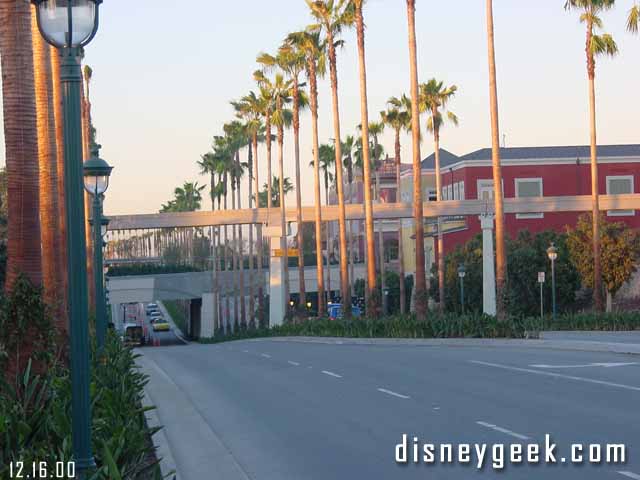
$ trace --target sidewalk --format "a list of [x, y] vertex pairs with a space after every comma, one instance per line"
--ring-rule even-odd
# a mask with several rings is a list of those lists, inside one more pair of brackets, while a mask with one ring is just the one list
[[[640, 332], [544, 332], [541, 340], [503, 339], [471, 339], [467, 338], [437, 339], [399, 339], [377, 338], [311, 337], [280, 337], [256, 339], [250, 341], [279, 341], [305, 343], [314, 343], [344, 345], [371, 345], [394, 346], [406, 345], [420, 347], [475, 347], [498, 348], [525, 348], [596, 352], [636, 355], [640, 355]], [[617, 341], [608, 341], [608, 333]], [[563, 337], [564, 333], [571, 334], [569, 340]], [[623, 336], [624, 342], [615, 337]], [[599, 341], [591, 340], [597, 337]], [[626, 333], [629, 337], [624, 337]]]

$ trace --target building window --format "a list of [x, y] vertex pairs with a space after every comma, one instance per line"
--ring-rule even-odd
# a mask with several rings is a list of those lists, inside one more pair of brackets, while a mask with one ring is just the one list
[[453, 200], [453, 186], [451, 185], [447, 185], [446, 189], [447, 193], [446, 192], [447, 198], [447, 199], [452, 200]]
[[[515, 182], [516, 198], [528, 198], [543, 197], [543, 182], [541, 178], [516, 178]], [[539, 219], [544, 217], [544, 213], [526, 213], [524, 214], [516, 214], [516, 218], [521, 219]]]
[[494, 196], [493, 180], [479, 179], [477, 181], [477, 185], [478, 199], [487, 201], [488, 200], [493, 200]]
[[428, 201], [431, 202], [437, 201], [437, 193], [436, 189], [428, 189], [427, 191]]
[[[632, 174], [627, 176], [606, 176], [606, 191], [608, 195], [629, 194], [634, 193], [634, 178]], [[631, 216], [635, 215], [635, 210], [618, 210], [616, 211], [608, 211], [607, 216]]]
[[459, 194], [459, 183], [454, 183], [453, 186], [453, 198], [454, 200], [458, 200], [460, 199]]
[[459, 199], [461, 200], [465, 200], [465, 188], [464, 181], [460, 181], [462, 182], [459, 182]]

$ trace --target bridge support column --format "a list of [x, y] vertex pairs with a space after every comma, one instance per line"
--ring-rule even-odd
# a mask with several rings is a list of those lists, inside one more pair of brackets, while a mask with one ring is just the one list
[[490, 315], [496, 315], [496, 289], [493, 239], [494, 219], [494, 215], [481, 215], [479, 218], [481, 223], [483, 242], [482, 248], [483, 256], [483, 313]]
[[[283, 324], [287, 306], [287, 299], [285, 299], [284, 270], [284, 261], [289, 260], [284, 256], [276, 256], [276, 251], [280, 249], [282, 235], [280, 225], [267, 227], [266, 231], [270, 239], [270, 265], [269, 288], [269, 324], [271, 327]], [[279, 252], [285, 256], [287, 252]]]
[[215, 336], [214, 321], [216, 314], [215, 297], [215, 293], [204, 293], [202, 297], [201, 318], [201, 330], [200, 334], [201, 338], [211, 338]]

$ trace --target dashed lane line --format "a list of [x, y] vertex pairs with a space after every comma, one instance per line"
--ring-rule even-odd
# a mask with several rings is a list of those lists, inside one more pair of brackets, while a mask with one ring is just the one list
[[485, 427], [505, 434], [521, 440], [529, 440], [530, 437], [512, 431], [498, 426], [493, 424], [482, 421], [476, 421], [477, 424]]
[[337, 378], [342, 378], [342, 376], [340, 375], [329, 371], [323, 370], [322, 373], [327, 375], [330, 376]]
[[632, 472], [626, 471], [618, 471], [617, 473], [628, 478], [630, 478], [636, 480], [640, 480], [640, 475], [636, 474]]
[[271, 355], [263, 353], [260, 355], [265, 358], [271, 358]]
[[397, 393], [387, 389], [381, 388], [376, 389], [380, 392], [399, 398], [404, 399], [410, 399], [411, 397]]
[[288, 363], [291, 365], [296, 366], [300, 366], [300, 363], [293, 361], [289, 360]]

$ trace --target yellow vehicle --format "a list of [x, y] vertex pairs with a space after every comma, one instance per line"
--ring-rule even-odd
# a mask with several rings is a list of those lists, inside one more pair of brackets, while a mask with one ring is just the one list
[[152, 327], [154, 331], [168, 331], [170, 330], [170, 326], [168, 322], [167, 322], [162, 318], [158, 318], [151, 321]]

